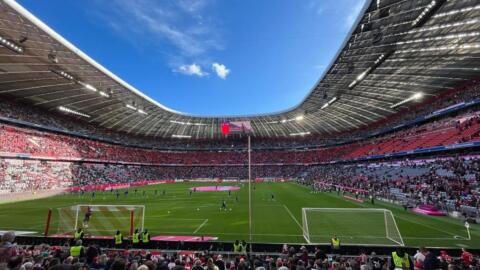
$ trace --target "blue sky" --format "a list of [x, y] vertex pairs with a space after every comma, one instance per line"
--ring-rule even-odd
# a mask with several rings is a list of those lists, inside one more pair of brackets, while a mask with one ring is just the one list
[[336, 53], [366, 0], [80, 0], [18, 0], [22, 5], [52, 28], [109, 70], [159, 102], [175, 110], [200, 115], [234, 115], [268, 113], [287, 109], [298, 104], [312, 88]]

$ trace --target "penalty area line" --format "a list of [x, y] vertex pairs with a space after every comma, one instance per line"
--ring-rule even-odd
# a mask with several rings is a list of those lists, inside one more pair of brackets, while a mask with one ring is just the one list
[[[459, 240], [461, 240], [456, 238], [456, 237], [460, 237], [459, 236], [455, 234], [448, 231], [443, 230], [433, 226], [416, 221], [412, 219], [405, 218], [400, 216], [395, 216], [394, 214], [394, 218], [396, 218], [404, 220], [408, 222], [414, 223], [437, 231], [440, 232], [444, 233], [453, 237], [452, 238], [452, 239]], [[469, 240], [465, 238], [467, 237], [462, 237], [466, 240]]]
[[203, 223], [199, 225], [193, 233], [197, 233], [208, 221], [208, 219], [205, 219]]
[[301, 230], [302, 232], [303, 230], [303, 228], [298, 221], [294, 216], [291, 211], [290, 211], [286, 205], [283, 205], [283, 206], [293, 220], [298, 226]]

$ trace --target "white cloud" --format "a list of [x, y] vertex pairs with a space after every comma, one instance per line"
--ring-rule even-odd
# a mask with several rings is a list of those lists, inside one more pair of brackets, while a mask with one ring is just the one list
[[98, 18], [102, 19], [120, 35], [130, 42], [134, 43], [141, 50], [153, 48], [167, 57], [170, 67], [176, 68], [181, 64], [187, 62], [202, 62], [209, 58], [210, 53], [215, 50], [223, 50], [224, 43], [221, 37], [216, 18], [206, 9], [214, 3], [210, 0], [188, 0], [168, 1], [146, 0], [114, 0], [108, 1], [96, 0], [98, 9], [90, 11]]
[[211, 1], [207, 0], [175, 0], [175, 4], [184, 11], [190, 13], [195, 14], [204, 9]]
[[213, 63], [212, 65], [212, 69], [216, 72], [217, 76], [223, 79], [227, 79], [226, 78], [229, 74], [231, 72], [225, 65], [217, 63]]
[[176, 72], [178, 72], [187, 75], [202, 77], [210, 75], [208, 73], [202, 70], [201, 66], [200, 66], [195, 63], [193, 63], [189, 65], [182, 65], [173, 71]]

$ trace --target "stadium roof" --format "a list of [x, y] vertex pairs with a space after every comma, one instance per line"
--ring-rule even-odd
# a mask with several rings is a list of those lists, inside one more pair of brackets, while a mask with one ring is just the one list
[[76, 115], [96, 125], [132, 134], [169, 138], [221, 138], [220, 126], [223, 121], [250, 120], [253, 127], [253, 136], [268, 137], [285, 137], [312, 134], [324, 135], [361, 128], [392, 115], [422, 96], [435, 96], [448, 89], [473, 79], [479, 75], [480, 51], [480, 0], [372, 0], [367, 2], [339, 51], [306, 98], [298, 105], [285, 111], [269, 114], [238, 117], [221, 116], [201, 117], [175, 111], [151, 99], [103, 67], [51, 29], [13, 0], [0, 0], [0, 83], [0, 95], [8, 96], [49, 110]]

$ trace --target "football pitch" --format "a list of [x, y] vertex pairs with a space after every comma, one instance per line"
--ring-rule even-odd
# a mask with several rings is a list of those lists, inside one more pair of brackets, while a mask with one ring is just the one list
[[[49, 198], [20, 202], [0, 204], [0, 230], [33, 231], [40, 235], [44, 230], [48, 209], [51, 208], [53, 216], [50, 233], [57, 233], [59, 215], [56, 209], [80, 204], [85, 205], [145, 205], [144, 225], [152, 236], [161, 235], [184, 236], [208, 236], [217, 237], [219, 241], [249, 240], [248, 191], [248, 184], [239, 184], [240, 190], [231, 192], [230, 196], [228, 191], [194, 192], [190, 195], [190, 188], [195, 187], [216, 185], [211, 183], [176, 183], [139, 187], [135, 195], [134, 188], [130, 188], [128, 196], [123, 195], [125, 190], [120, 190], [120, 197], [116, 199], [116, 191], [97, 192], [94, 199], [89, 192], [82, 196], [78, 194], [57, 195]], [[252, 242], [279, 243], [306, 243], [303, 232], [302, 208], [359, 208], [386, 209], [391, 211], [397, 227], [406, 246], [451, 247], [480, 248], [480, 225], [470, 225], [471, 238], [468, 239], [466, 229], [461, 221], [447, 217], [430, 217], [411, 213], [398, 206], [377, 201], [374, 205], [367, 203], [360, 204], [346, 200], [332, 193], [312, 193], [308, 188], [291, 183], [256, 183], [252, 189]], [[308, 217], [309, 229], [312, 239], [319, 243], [328, 242], [332, 235], [337, 234], [343, 244], [395, 244], [385, 238], [385, 224], [382, 216], [377, 217], [369, 212], [355, 211], [330, 214], [321, 212]], [[94, 212], [91, 218], [92, 223], [98, 218], [98, 214]], [[224, 199], [226, 203], [226, 210], [220, 210]], [[94, 235], [99, 232], [89, 232], [87, 228], [85, 233]], [[112, 235], [117, 228], [111, 228]], [[218, 185], [231, 185], [231, 182]]]

